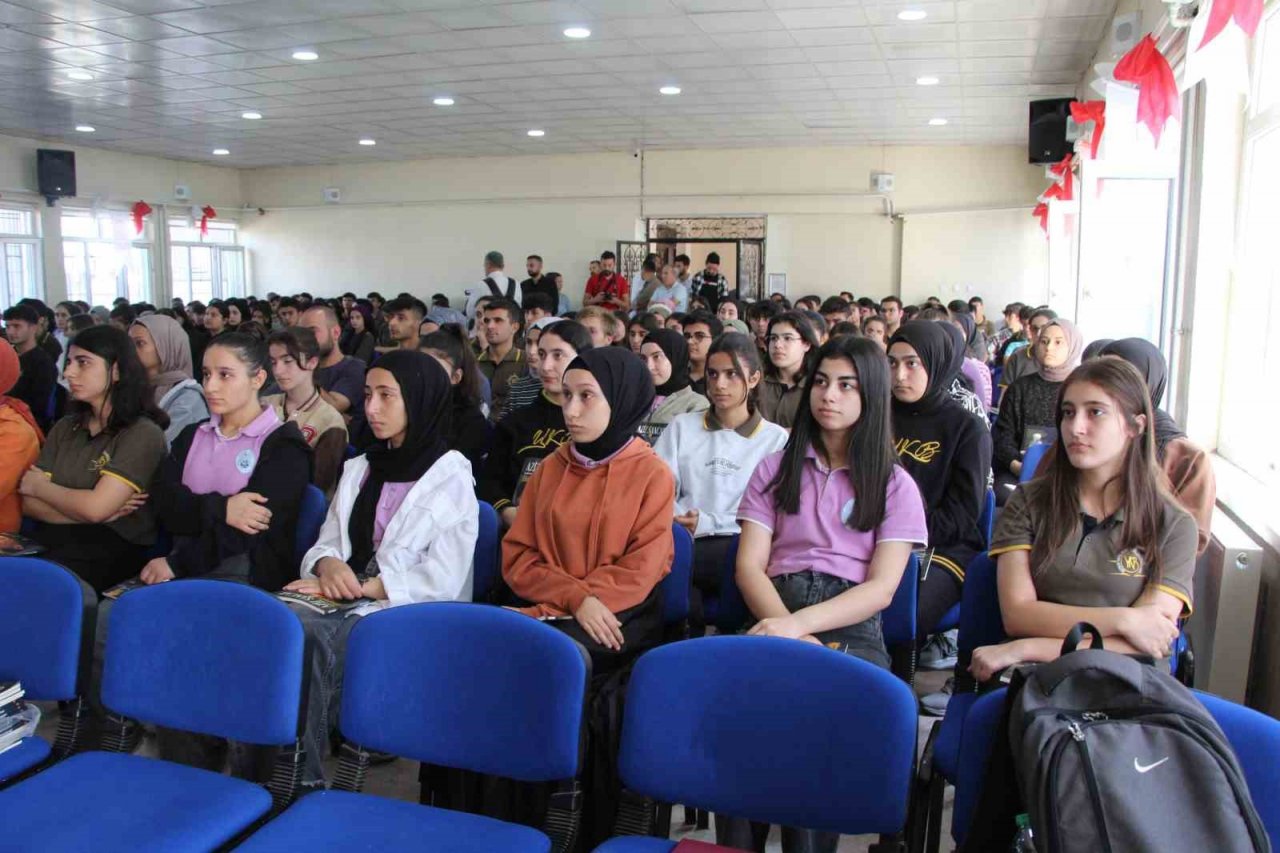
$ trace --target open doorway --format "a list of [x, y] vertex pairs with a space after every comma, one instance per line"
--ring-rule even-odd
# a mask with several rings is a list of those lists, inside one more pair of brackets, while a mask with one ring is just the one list
[[647, 241], [618, 241], [619, 269], [628, 278], [639, 273], [644, 257], [650, 253], [657, 254], [660, 263], [672, 263], [679, 254], [687, 255], [691, 261], [691, 270], [695, 274], [704, 269], [707, 256], [713, 251], [720, 256], [720, 271], [730, 283], [740, 300], [753, 301], [764, 297], [765, 283], [765, 217], [717, 217], [713, 218], [651, 219], [647, 220]]

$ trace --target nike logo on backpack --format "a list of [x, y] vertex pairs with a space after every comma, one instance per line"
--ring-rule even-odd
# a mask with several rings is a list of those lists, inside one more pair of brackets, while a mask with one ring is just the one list
[[1140, 774], [1144, 774], [1158, 767], [1168, 761], [1170, 757], [1166, 757], [1156, 762], [1149, 765], [1141, 765], [1136, 757], [1134, 759], [1134, 769]]

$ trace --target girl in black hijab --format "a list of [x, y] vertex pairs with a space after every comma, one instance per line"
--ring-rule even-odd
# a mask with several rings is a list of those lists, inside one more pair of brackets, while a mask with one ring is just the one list
[[1196, 519], [1199, 530], [1198, 553], [1202, 553], [1209, 542], [1209, 528], [1216, 496], [1216, 480], [1207, 453], [1189, 439], [1171, 416], [1160, 407], [1167, 384], [1167, 365], [1163, 354], [1150, 342], [1135, 337], [1108, 342], [1097, 355], [1119, 357], [1133, 365], [1144, 377], [1151, 397], [1154, 414], [1154, 433], [1158, 461], [1168, 478], [1168, 483], [1177, 501]]
[[689, 361], [688, 346], [682, 335], [674, 330], [661, 329], [649, 333], [644, 340], [639, 353], [655, 387], [655, 395], [651, 409], [639, 429], [640, 435], [652, 445], [656, 442], [666, 427], [677, 415], [708, 410], [710, 404], [706, 398], [692, 389], [689, 375]]
[[472, 597], [472, 560], [478, 533], [478, 505], [473, 491], [471, 464], [461, 453], [449, 450], [447, 439], [451, 409], [451, 383], [438, 361], [417, 351], [398, 350], [384, 355], [366, 374], [364, 413], [378, 442], [363, 455], [347, 462], [317, 541], [302, 559], [301, 579], [287, 586], [281, 597], [290, 600], [316, 650], [308, 699], [304, 784], [319, 786], [324, 780], [320, 759], [327, 751], [329, 729], [336, 724], [346, 638], [359, 617], [384, 608], [431, 601], [470, 601]]
[[920, 588], [917, 626], [920, 640], [928, 636], [946, 611], [959, 600], [965, 569], [973, 556], [986, 548], [985, 533], [978, 523], [983, 510], [991, 467], [992, 446], [989, 432], [950, 396], [949, 389], [957, 374], [957, 358], [948, 324], [909, 320], [891, 337], [887, 351], [892, 379], [892, 414], [896, 450], [901, 464], [915, 480], [925, 505], [932, 559]]

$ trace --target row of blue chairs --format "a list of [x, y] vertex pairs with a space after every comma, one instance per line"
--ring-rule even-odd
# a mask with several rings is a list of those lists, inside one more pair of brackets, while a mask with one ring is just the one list
[[[544, 831], [465, 814], [360, 794], [369, 749], [528, 782], [559, 782], [572, 791], [581, 755], [583, 706], [591, 665], [583, 649], [559, 631], [500, 608], [448, 603], [405, 606], [371, 615], [356, 625], [349, 640], [340, 726], [347, 743], [337, 789], [296, 799], [280, 773], [267, 786], [122, 752], [84, 752], [7, 777], [0, 793], [0, 849], [211, 850], [238, 843], [245, 850], [417, 849], [425, 842], [453, 851], [567, 850], [576, 831], [576, 811], [549, 816]], [[818, 647], [769, 638], [718, 637], [667, 644], [641, 657], [632, 676], [623, 727], [620, 772], [630, 792], [758, 820], [854, 834], [905, 832], [916, 734], [914, 696], [903, 682], [867, 663]], [[293, 612], [271, 596], [243, 585], [192, 580], [131, 591], [113, 609], [102, 682], [102, 702], [116, 716], [280, 749], [293, 757], [300, 731], [305, 678], [303, 629]], [[6, 558], [10, 610], [31, 612], [64, 649], [63, 676], [73, 684], [82, 606], [79, 582], [61, 567], [38, 559]], [[24, 651], [1, 654], [0, 678], [21, 677], [33, 697], [43, 693], [42, 666]], [[671, 841], [640, 837], [610, 841], [605, 850], [670, 850]]]

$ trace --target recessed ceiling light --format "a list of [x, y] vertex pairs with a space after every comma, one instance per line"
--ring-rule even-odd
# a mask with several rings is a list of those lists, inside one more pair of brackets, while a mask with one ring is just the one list
[[242, 113], [242, 119], [249, 120], [258, 120], [263, 118], [262, 114], [258, 112], [254, 111], [249, 111]]
[[69, 71], [67, 75], [70, 79], [78, 81], [90, 81], [94, 79], [94, 75], [86, 71], [78, 70], [72, 70], [74, 71]]
[[921, 76], [916, 79], [916, 84], [922, 86], [931, 86], [938, 85], [940, 81], [938, 77], [934, 76]]
[[359, 140], [359, 145], [366, 146], [372, 146], [376, 145], [376, 140], [369, 138], [363, 138]]
[[307, 50], [299, 50], [292, 53], [292, 58], [301, 61], [313, 61], [318, 59], [319, 55], [315, 51]]
[[927, 11], [919, 9], [906, 9], [899, 12], [897, 16], [900, 21], [913, 22], [924, 20], [927, 16]]
[[90, 133], [95, 132], [96, 128], [90, 125], [83, 124], [75, 126], [75, 130], [79, 132], [86, 133]]
[[931, 126], [944, 126], [948, 124], [948, 119], [939, 117], [930, 119], [928, 123]]
[[441, 106], [451, 106], [455, 104], [455, 100], [450, 97], [438, 97], [432, 100], [434, 105]]
[[545, 136], [545, 131], [540, 129], [531, 129], [527, 131], [527, 135], [531, 137], [541, 137]]
[[670, 86], [664, 86], [659, 89], [660, 93], [664, 95], [679, 95], [682, 91], [680, 87], [668, 85]]
[[569, 27], [562, 32], [567, 38], [580, 39], [588, 38], [591, 34], [590, 28], [582, 27]]
[[218, 156], [226, 156], [230, 154], [230, 150], [223, 148], [215, 148], [212, 152], [213, 155]]

